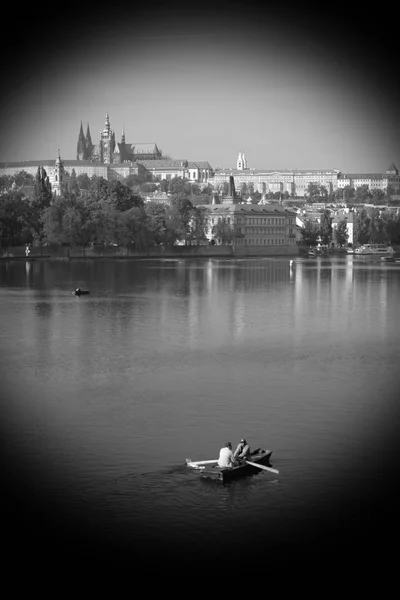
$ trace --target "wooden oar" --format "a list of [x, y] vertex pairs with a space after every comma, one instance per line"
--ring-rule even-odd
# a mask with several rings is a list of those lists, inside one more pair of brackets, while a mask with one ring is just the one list
[[186, 464], [189, 466], [196, 466], [208, 464], [216, 464], [218, 461], [218, 459], [213, 460], [199, 461], [191, 461], [190, 459], [186, 459]]
[[245, 462], [250, 465], [262, 469], [278, 474], [279, 474], [279, 471], [275, 469], [268, 467], [252, 462], [246, 460]]

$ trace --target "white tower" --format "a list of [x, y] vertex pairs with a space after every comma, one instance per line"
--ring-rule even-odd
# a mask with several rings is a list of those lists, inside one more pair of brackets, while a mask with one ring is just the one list
[[237, 169], [239, 170], [243, 170], [243, 163], [242, 152], [239, 152], [238, 158], [237, 161]]

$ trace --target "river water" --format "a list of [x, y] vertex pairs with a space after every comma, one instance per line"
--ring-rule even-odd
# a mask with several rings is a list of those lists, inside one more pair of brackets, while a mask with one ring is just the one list
[[[394, 487], [398, 472], [400, 320], [400, 265], [348, 256], [311, 259], [295, 258], [292, 267], [287, 258], [171, 260], [4, 261], [0, 263], [0, 372], [2, 384], [1, 414], [4, 476], [16, 537], [33, 551], [38, 535], [49, 548], [72, 546], [75, 553], [97, 553], [196, 563], [207, 559], [216, 562], [240, 550], [253, 559], [317, 556], [320, 549], [368, 549], [373, 537], [393, 527]], [[225, 440], [235, 445], [244, 435], [253, 448], [260, 446], [273, 450], [272, 463], [280, 475], [263, 472], [226, 484], [207, 481], [185, 466], [185, 459], [199, 460], [216, 459]], [[71, 292], [78, 286], [91, 292], [78, 298]]]

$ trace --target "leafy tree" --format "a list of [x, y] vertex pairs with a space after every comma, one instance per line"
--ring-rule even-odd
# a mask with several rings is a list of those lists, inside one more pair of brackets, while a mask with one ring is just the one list
[[169, 193], [174, 196], [191, 195], [191, 184], [187, 180], [180, 177], [175, 177], [169, 181]]
[[29, 202], [18, 192], [10, 191], [0, 196], [0, 242], [2, 246], [19, 245], [33, 240], [30, 232], [30, 214], [31, 208]]
[[220, 189], [220, 194], [221, 192], [222, 196], [227, 196], [229, 192], [229, 182], [225, 181], [224, 181]]
[[395, 215], [390, 215], [387, 222], [387, 231], [388, 241], [396, 244], [400, 244], [400, 214]]
[[149, 233], [149, 243], [160, 244], [166, 242], [166, 229], [167, 209], [167, 205], [163, 203], [151, 202], [152, 201], [145, 203], [144, 208], [146, 219], [146, 228]]
[[156, 183], [150, 182], [146, 182], [140, 185], [140, 189], [142, 193], [151, 193], [156, 191], [158, 187]]
[[0, 192], [3, 191], [9, 190], [11, 188], [12, 184], [13, 181], [11, 176], [7, 175], [4, 175], [0, 176]]
[[228, 245], [232, 243], [236, 236], [235, 228], [229, 217], [224, 216], [218, 219], [217, 223], [212, 227], [212, 234], [215, 239], [220, 240], [221, 244]]
[[371, 220], [366, 210], [362, 208], [361, 213], [357, 214], [354, 234], [353, 236], [356, 243], [361, 244], [369, 243], [370, 239], [370, 232]]
[[387, 217], [380, 216], [379, 211], [375, 209], [372, 213], [371, 217], [370, 228], [370, 243], [383, 243], [387, 242], [387, 236], [386, 221]]
[[301, 230], [302, 240], [305, 245], [310, 246], [317, 246], [318, 242], [319, 234], [319, 229], [318, 225], [314, 222], [309, 220], [304, 221], [304, 226]]
[[319, 198], [321, 194], [319, 186], [317, 184], [310, 182], [308, 185], [307, 189], [307, 193], [310, 199], [313, 201], [317, 198]]
[[241, 186], [240, 193], [241, 193], [241, 197], [244, 198], [248, 197], [249, 193], [249, 191], [248, 186], [246, 182], [243, 182]]
[[338, 222], [337, 227], [334, 228], [334, 236], [336, 244], [340, 246], [341, 247], [347, 242], [349, 235], [347, 231], [347, 220], [348, 219], [344, 218]]
[[206, 195], [211, 196], [214, 190], [213, 186], [209, 184], [207, 184], [201, 191], [200, 193]]
[[13, 176], [13, 180], [18, 187], [29, 186], [33, 186], [34, 184], [34, 176], [27, 172], [23, 170], [22, 170], [18, 172]]
[[329, 194], [328, 190], [325, 185], [321, 185], [319, 186], [320, 194], [323, 198], [327, 199]]
[[160, 183], [160, 191], [164, 193], [167, 193], [168, 191], [168, 181], [166, 179], [162, 179]]
[[207, 208], [201, 207], [194, 207], [191, 213], [189, 221], [189, 234], [187, 240], [189, 244], [193, 243], [198, 244], [207, 241], [206, 232], [208, 225], [208, 217]]
[[[143, 199], [135, 195], [129, 188], [118, 181], [112, 181], [106, 183], [107, 195], [107, 201], [117, 210], [122, 211], [129, 210], [135, 206], [143, 206]], [[103, 189], [103, 182], [102, 184], [102, 191]]]
[[78, 180], [76, 174], [75, 169], [72, 169], [68, 185], [68, 188], [69, 192], [75, 194], [75, 196], [79, 196], [80, 192], [80, 188], [78, 182]]
[[44, 212], [50, 205], [53, 199], [50, 181], [44, 168], [39, 166], [36, 175], [34, 185], [34, 191], [30, 214], [30, 227], [34, 240], [42, 244], [44, 240], [44, 235], [42, 217]]
[[354, 199], [356, 203], [360, 203], [367, 202], [372, 198], [372, 194], [369, 189], [369, 186], [366, 184], [363, 185], [358, 187], [355, 191], [355, 197]]
[[321, 218], [320, 227], [320, 234], [321, 240], [323, 245], [330, 245], [332, 238], [332, 218], [329, 211], [325, 209], [322, 214]]
[[77, 183], [80, 190], [88, 190], [90, 186], [91, 182], [91, 178], [85, 173], [83, 173], [76, 177]]

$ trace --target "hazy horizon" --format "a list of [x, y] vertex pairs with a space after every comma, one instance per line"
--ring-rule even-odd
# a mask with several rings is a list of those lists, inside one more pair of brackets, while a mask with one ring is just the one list
[[75, 159], [80, 124], [89, 125], [93, 143], [98, 143], [107, 112], [118, 143], [123, 127], [127, 143], [155, 143], [166, 154], [174, 158], [209, 162], [213, 168], [235, 168], [239, 151], [245, 152], [249, 169], [337, 169], [343, 172], [383, 172], [393, 163], [400, 166], [400, 150], [397, 84], [394, 80], [396, 71], [378, 34], [371, 40], [369, 29], [346, 29], [341, 13], [326, 10], [312, 16], [311, 9], [280, 11], [267, 5], [257, 11], [239, 9], [239, 3], [232, 2], [219, 9], [161, 8], [154, 5], [154, 12], [140, 8], [98, 8], [96, 13], [68, 16], [58, 25], [49, 8], [44, 23], [31, 25], [44, 42], [21, 48], [10, 64], [0, 108], [2, 129], [0, 162], [55, 159], [58, 149], [63, 159]]

